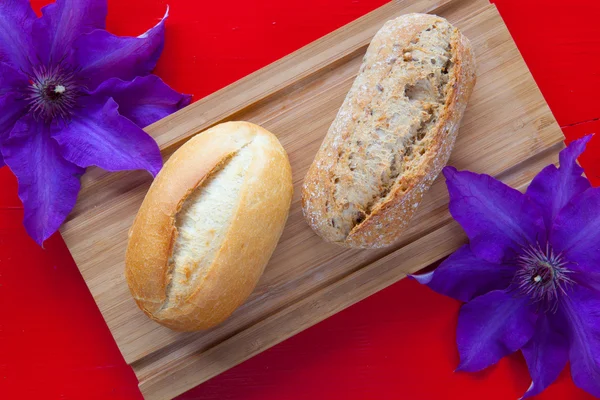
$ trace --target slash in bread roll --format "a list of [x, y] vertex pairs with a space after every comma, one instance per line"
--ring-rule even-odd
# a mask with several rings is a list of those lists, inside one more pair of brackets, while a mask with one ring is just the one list
[[130, 231], [126, 259], [126, 278], [132, 294], [138, 305], [147, 315], [159, 323], [176, 330], [190, 331], [209, 328], [221, 322], [246, 300], [256, 285], [280, 237], [288, 215], [293, 191], [291, 169], [286, 152], [274, 135], [259, 126], [245, 122], [228, 122], [214, 127], [194, 137], [177, 150], [165, 164], [148, 191]]
[[469, 41], [445, 19], [428, 14], [408, 14], [387, 22], [375, 36], [368, 48], [358, 75], [305, 178], [302, 194], [303, 213], [315, 232], [328, 241], [349, 247], [364, 248], [384, 247], [396, 241], [414, 213], [421, 199], [448, 160], [456, 137], [459, 125], [475, 82], [475, 61]]

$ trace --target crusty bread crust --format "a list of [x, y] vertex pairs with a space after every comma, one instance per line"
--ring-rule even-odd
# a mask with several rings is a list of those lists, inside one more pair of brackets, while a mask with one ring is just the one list
[[[209, 328], [221, 322], [246, 300], [256, 285], [280, 237], [288, 215], [293, 190], [291, 170], [287, 154], [275, 136], [259, 126], [245, 122], [228, 122], [214, 127], [192, 138], [172, 155], [152, 184], [141, 206], [129, 234], [125, 275], [132, 294], [138, 305], [149, 317], [170, 328], [185, 331]], [[203, 185], [242, 149], [251, 151], [250, 161], [245, 170], [236, 205], [227, 230], [213, 259], [206, 266], [201, 259], [192, 261], [190, 268], [202, 268], [201, 278], [195, 281], [180, 278], [174, 282], [173, 250], [177, 239], [176, 219], [186, 199], [197, 190], [203, 190]], [[210, 229], [201, 225], [198, 229]]]
[[[476, 80], [474, 56], [469, 41], [443, 18], [426, 14], [408, 14], [386, 23], [373, 39], [366, 53], [359, 75], [344, 102], [305, 178], [302, 194], [302, 204], [305, 218], [314, 231], [326, 240], [344, 246], [356, 248], [377, 248], [387, 246], [395, 242], [406, 227], [422, 198], [448, 160], [455, 141], [459, 125]], [[398, 165], [387, 165], [383, 162], [374, 163], [367, 158], [379, 158], [382, 152], [389, 149], [390, 143], [378, 143], [377, 137], [369, 139], [370, 153], [364, 149], [365, 136], [381, 127], [389, 127], [394, 114], [397, 120], [404, 121], [397, 115], [407, 108], [396, 101], [398, 92], [404, 93], [414, 112], [414, 104], [421, 104], [422, 118], [410, 117], [404, 125], [397, 125], [392, 140], [397, 134], [403, 140], [392, 159]], [[440, 65], [439, 47], [427, 49], [421, 46], [431, 45], [431, 31], [441, 26], [446, 27], [444, 33], [448, 38], [448, 61], [445, 66]], [[420, 92], [410, 93], [416, 85], [427, 83], [419, 90], [433, 98], [440, 94], [428, 82], [440, 81], [438, 72], [435, 68], [448, 70], [443, 82], [443, 96], [439, 105], [421, 102]], [[438, 56], [430, 61], [432, 65], [415, 66], [411, 51]], [[360, 196], [368, 197], [369, 192], [355, 190], [370, 184], [374, 188], [373, 200], [366, 205], [360, 203]], [[397, 176], [389, 171], [394, 167], [403, 168]], [[383, 169], [375, 171], [377, 179], [367, 179], [381, 164]], [[426, 132], [416, 133], [415, 126], [425, 126]], [[375, 99], [387, 95], [387, 102]], [[348, 214], [353, 218], [348, 226]], [[373, 117], [373, 103], [377, 108]], [[386, 135], [382, 140], [390, 140]], [[390, 182], [387, 186], [384, 177]]]

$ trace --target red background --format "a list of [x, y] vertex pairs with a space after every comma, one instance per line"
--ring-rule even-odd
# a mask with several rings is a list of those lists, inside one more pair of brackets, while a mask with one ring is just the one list
[[[452, 373], [458, 359], [454, 339], [459, 302], [435, 294], [412, 281], [404, 280], [181, 396], [185, 399], [441, 399], [518, 398], [531, 383], [523, 360], [518, 353], [479, 374]], [[14, 178], [6, 167], [0, 170], [0, 397], [14, 399], [141, 399], [133, 371], [126, 365], [59, 234], [52, 236], [43, 251], [27, 237], [21, 224], [22, 212]], [[166, 47], [156, 73], [179, 91], [192, 93], [196, 100], [287, 54], [385, 3], [385, 0], [252, 0], [218, 1], [170, 0], [171, 15], [167, 23]], [[497, 6], [568, 140], [600, 130], [600, 26], [597, 22], [600, 6], [597, 0], [550, 1], [546, 0], [495, 0]], [[121, 35], [138, 35], [157, 22], [164, 12], [167, 0], [109, 0], [108, 30]], [[585, 399], [590, 397], [573, 386], [566, 369], [557, 381], [540, 399]], [[600, 183], [600, 138], [594, 138], [581, 161], [594, 184]], [[49, 1], [33, 0], [36, 10]]]

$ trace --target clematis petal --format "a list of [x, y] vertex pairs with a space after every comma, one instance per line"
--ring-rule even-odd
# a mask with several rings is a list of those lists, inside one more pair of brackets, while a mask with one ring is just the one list
[[489, 263], [476, 257], [471, 250], [469, 245], [464, 245], [455, 252], [443, 262], [434, 271], [424, 274], [411, 276], [418, 281], [426, 285], [436, 292], [467, 303], [474, 298], [494, 290], [505, 289], [509, 286], [517, 268], [509, 265]]
[[77, 39], [74, 45], [74, 55], [77, 65], [81, 66], [80, 76], [84, 79], [89, 90], [93, 90], [106, 80], [113, 77], [128, 81], [138, 76], [148, 75], [154, 68], [162, 51], [164, 43], [165, 21], [168, 16], [168, 8], [165, 16], [157, 25], [145, 33], [137, 37], [121, 37], [113, 35], [103, 30], [96, 30]]
[[104, 82], [95, 90], [93, 94], [99, 96], [111, 97], [116, 101], [119, 106], [119, 113], [132, 121], [139, 126], [144, 127], [149, 125], [189, 104], [191, 99], [191, 96], [178, 93], [165, 84], [160, 78], [154, 75], [150, 75], [143, 77], [137, 77], [132, 81], [129, 82], [114, 78]]
[[83, 107], [69, 122], [66, 126], [62, 123], [52, 123], [52, 136], [59, 144], [63, 157], [74, 164], [84, 167], [95, 165], [106, 170], [111, 171], [146, 169], [154, 176], [158, 173], [162, 165], [162, 158], [157, 144], [149, 135], [131, 121], [118, 113], [118, 104], [110, 97], [106, 102], [95, 97], [90, 97], [81, 102]]
[[105, 23], [107, 12], [107, 5], [106, 0], [77, 0], [73, 1], [61, 0], [56, 1], [42, 8], [42, 16], [33, 23], [32, 33], [40, 59], [43, 63], [58, 62], [62, 60], [71, 61], [69, 58], [75, 39], [82, 35], [97, 29], [105, 29]]
[[28, 77], [16, 67], [8, 63], [0, 61], [0, 96], [6, 93], [15, 91], [15, 89], [21, 89], [28, 85], [29, 83]]
[[15, 124], [26, 112], [27, 104], [22, 95], [18, 91], [22, 90], [28, 83], [27, 77], [21, 72], [17, 70], [7, 63], [0, 62], [0, 141], [4, 138], [8, 137], [10, 132]]
[[568, 269], [574, 272], [568, 276], [578, 284], [600, 292], [600, 268], [596, 265], [592, 265], [585, 263], [571, 263], [567, 265]]
[[452, 215], [464, 229], [470, 240], [471, 248], [477, 257], [493, 263], [500, 263], [511, 258], [524, 246], [536, 241], [545, 242], [545, 230], [541, 212], [535, 204], [523, 194], [488, 175], [478, 174], [467, 171], [458, 171], [452, 167], [445, 167], [443, 171], [446, 178], [450, 199], [449, 207]]
[[31, 60], [34, 60], [35, 55], [31, 38], [32, 25], [36, 18], [28, 0], [2, 0], [0, 3], [0, 62], [6, 62], [18, 68], [29, 70]]
[[40, 245], [57, 230], [74, 206], [80, 186], [79, 178], [85, 170], [72, 164], [60, 157], [58, 146], [50, 136], [49, 127], [42, 122], [35, 121], [29, 116], [25, 116], [16, 123], [9, 139], [2, 142], [1, 149], [6, 162], [18, 179], [19, 187], [18, 192], [24, 207], [24, 225], [29, 235]]
[[568, 337], [562, 329], [566, 326], [566, 321], [563, 314], [560, 311], [554, 314], [541, 315], [538, 319], [534, 335], [528, 343], [521, 349], [526, 361], [532, 380], [532, 384], [522, 398], [527, 398], [539, 394], [554, 382], [565, 366], [568, 360]]
[[585, 287], [575, 285], [561, 300], [561, 305], [569, 321], [570, 333], [570, 347], [569, 356], [573, 381], [578, 386], [596, 397], [600, 397], [600, 294]]
[[26, 114], [27, 109], [27, 105], [20, 95], [15, 93], [8, 93], [0, 97], [0, 143], [9, 137], [11, 131], [18, 120]]
[[550, 242], [556, 250], [562, 251], [566, 259], [576, 264], [572, 267], [577, 270], [578, 265], [599, 268], [600, 262], [600, 188], [591, 188], [574, 197], [560, 212], [554, 222], [550, 235]]
[[560, 167], [557, 169], [554, 165], [550, 165], [543, 169], [533, 180], [528, 188], [526, 193], [532, 200], [538, 204], [543, 211], [545, 224], [548, 230], [552, 227], [552, 223], [562, 208], [575, 196], [583, 192], [591, 186], [588, 180], [582, 176], [583, 170], [577, 163], [577, 157], [582, 154], [592, 135], [589, 135], [581, 139], [575, 141], [560, 152]]
[[496, 290], [481, 296], [462, 306], [459, 316], [457, 331], [457, 343], [461, 361], [457, 370], [472, 372], [481, 370], [497, 362], [502, 358], [520, 349], [530, 340], [534, 333], [537, 316], [530, 304], [530, 300], [524, 296], [516, 297], [506, 291]]

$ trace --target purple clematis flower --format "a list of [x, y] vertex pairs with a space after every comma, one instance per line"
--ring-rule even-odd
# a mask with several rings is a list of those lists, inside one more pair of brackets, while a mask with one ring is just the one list
[[481, 370], [497, 362], [503, 357], [518, 350], [522, 351], [533, 381], [524, 398], [538, 394], [554, 381], [569, 360], [574, 384], [600, 398], [600, 188], [592, 188], [576, 161], [592, 136], [588, 136], [574, 142], [560, 153], [560, 168], [549, 165], [536, 176], [524, 195], [487, 175], [481, 175], [448, 167], [444, 170], [450, 197], [450, 212], [463, 228], [470, 240], [470, 244], [464, 245], [432, 272], [413, 277], [437, 292], [465, 302], [460, 311], [457, 330], [457, 341], [460, 358], [458, 370], [472, 372]]
[[19, 194], [24, 206], [24, 224], [28, 234], [40, 244], [56, 231], [74, 206], [80, 186], [79, 179], [86, 167], [94, 165], [109, 171], [145, 169], [155, 176], [163, 165], [158, 145], [142, 128], [190, 103], [190, 96], [177, 93], [151, 73], [163, 48], [165, 16], [155, 27], [138, 37], [118, 37], [105, 31], [107, 8], [106, 0], [59, 0], [43, 8], [41, 17], [37, 18], [27, 0], [1, 0], [0, 5], [0, 167], [6, 163], [18, 178]]

